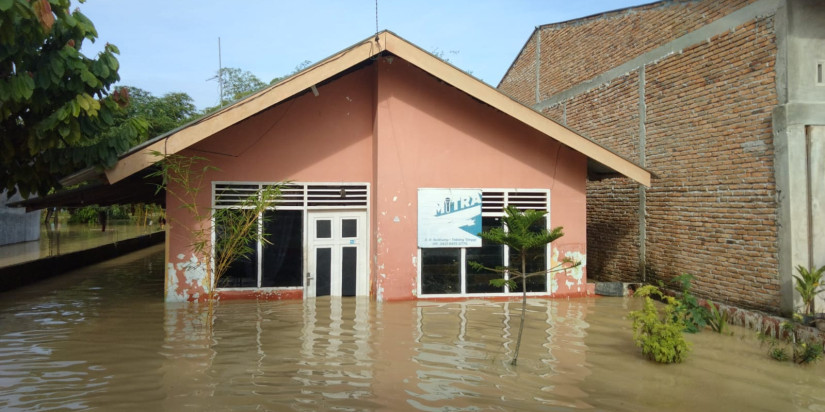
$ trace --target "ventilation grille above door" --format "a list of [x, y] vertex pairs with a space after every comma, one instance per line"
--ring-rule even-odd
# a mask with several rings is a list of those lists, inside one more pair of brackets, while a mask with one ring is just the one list
[[[291, 184], [281, 187], [281, 198], [272, 205], [275, 207], [339, 208], [366, 207], [368, 199], [368, 186], [364, 184]], [[257, 193], [264, 184], [230, 183], [215, 183], [214, 190], [214, 207], [243, 207], [244, 201]]]
[[537, 210], [548, 210], [548, 193], [545, 191], [506, 191], [484, 190], [482, 194], [482, 209], [483, 213], [500, 213], [505, 206], [514, 206], [520, 210], [526, 210], [530, 209]]

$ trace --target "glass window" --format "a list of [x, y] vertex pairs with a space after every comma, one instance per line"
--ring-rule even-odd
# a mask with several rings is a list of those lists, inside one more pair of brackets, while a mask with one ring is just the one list
[[316, 220], [316, 238], [321, 239], [327, 239], [332, 237], [331, 220]]
[[342, 281], [342, 296], [356, 296], [357, 269], [358, 260], [357, 255], [358, 247], [343, 247], [341, 251], [342, 253], [341, 271]]
[[269, 210], [264, 213], [264, 232], [270, 244], [264, 243], [262, 250], [262, 272], [261, 287], [276, 287], [303, 286], [303, 212], [298, 210]]
[[[521, 271], [521, 255], [504, 245], [495, 244], [482, 240], [481, 247], [451, 248], [420, 248], [421, 264], [421, 295], [460, 294], [480, 294], [521, 293], [522, 289], [521, 279], [516, 280], [516, 287], [511, 289], [489, 285], [491, 280], [504, 278], [506, 274], [484, 269], [474, 269], [469, 262], [477, 262], [487, 268], [503, 267], [508, 265]], [[531, 208], [544, 209], [547, 202], [547, 191], [536, 191], [513, 190], [504, 192], [490, 191], [482, 191], [482, 231], [487, 231], [493, 228], [504, 228], [501, 208], [510, 205], [515, 205], [521, 209]], [[539, 273], [526, 279], [526, 291], [536, 293], [548, 293], [547, 273], [549, 245], [528, 251], [525, 261], [526, 273]], [[536, 232], [547, 229], [548, 221], [546, 217], [536, 222], [529, 230]]]
[[[231, 263], [228, 269], [216, 280], [217, 287], [224, 288], [247, 287], [258, 287], [257, 274], [257, 263], [258, 259], [257, 252], [257, 242], [253, 240], [246, 245], [253, 251], [245, 257], [237, 259]], [[216, 247], [220, 248], [222, 238], [226, 235], [226, 228], [219, 225], [215, 228], [216, 242]], [[229, 215], [228, 219], [230, 222], [235, 220], [240, 217], [240, 210], [224, 210]], [[218, 249], [215, 253], [219, 254], [222, 252]]]
[[342, 219], [342, 227], [341, 232], [342, 232], [341, 236], [344, 238], [354, 238], [358, 236], [357, 232], [357, 219]]
[[[489, 280], [503, 278], [503, 274], [497, 273], [482, 269], [478, 270], [471, 267], [469, 262], [477, 262], [489, 268], [494, 268], [504, 266], [504, 246], [483, 241], [481, 248], [466, 248], [466, 293], [500, 293], [504, 291], [503, 287], [497, 287], [490, 285]], [[494, 227], [502, 227], [501, 217], [482, 217], [482, 231], [487, 231]]]
[[421, 286], [423, 294], [454, 294], [461, 293], [460, 276], [461, 249], [455, 248], [429, 248], [421, 250]]
[[[546, 246], [544, 248], [533, 250], [527, 252], [525, 262], [526, 272], [529, 273], [543, 272], [547, 270], [546, 251]], [[546, 292], [547, 288], [547, 274], [537, 276], [526, 278], [526, 290], [529, 292]], [[521, 269], [521, 257], [515, 250], [510, 250], [510, 266]], [[538, 232], [546, 228], [546, 218], [543, 218], [530, 227], [530, 232]], [[521, 282], [519, 279], [517, 287], [513, 292], [522, 292]]]
[[[303, 212], [292, 210], [279, 211], [269, 210], [264, 213], [264, 220], [263, 224], [264, 234], [271, 244], [264, 243], [259, 258], [257, 241], [253, 240], [248, 245], [252, 252], [248, 257], [239, 259], [232, 263], [227, 271], [218, 280], [217, 284], [219, 288], [287, 287], [299, 287], [303, 285]], [[225, 232], [224, 228], [216, 227], [215, 235], [218, 240], [217, 245], [221, 243], [219, 239]], [[258, 263], [260, 259], [261, 265], [260, 283], [259, 284]], [[226, 213], [237, 214], [238, 210], [226, 210]]]

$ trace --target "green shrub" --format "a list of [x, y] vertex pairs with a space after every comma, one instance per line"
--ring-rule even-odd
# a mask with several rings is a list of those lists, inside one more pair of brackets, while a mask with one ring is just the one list
[[676, 314], [683, 319], [685, 326], [685, 332], [692, 333], [700, 332], [708, 323], [709, 314], [707, 309], [699, 304], [697, 299], [691, 292], [691, 283], [694, 276], [691, 274], [685, 273], [674, 278], [675, 281], [679, 283], [682, 293], [678, 301], [679, 303], [676, 309]]
[[[690, 349], [690, 344], [684, 339], [683, 332], [685, 325], [683, 317], [677, 315], [677, 310], [680, 305], [679, 301], [672, 297], [663, 295], [659, 289], [651, 285], [646, 285], [638, 289], [634, 295], [645, 298], [642, 310], [630, 312], [629, 317], [633, 320], [634, 341], [646, 357], [659, 363], [678, 363], [684, 361]], [[661, 312], [657, 309], [651, 296], [656, 295], [666, 304]]]
[[712, 301], [708, 300], [708, 305], [710, 310], [708, 314], [707, 321], [708, 324], [712, 330], [720, 334], [728, 332], [729, 329], [728, 324], [729, 317], [728, 312], [724, 311], [720, 311], [716, 305]]
[[[763, 332], [758, 334], [761, 341], [768, 344], [769, 348], [768, 354], [772, 358], [779, 361], [784, 361], [791, 360], [795, 363], [800, 364], [807, 364], [816, 362], [822, 359], [824, 348], [822, 344], [818, 342], [805, 342], [798, 339], [796, 331], [802, 319], [801, 315], [794, 314], [792, 320], [783, 322], [780, 325], [779, 335], [783, 337], [778, 339]], [[793, 355], [788, 355], [790, 351]]]
[[795, 268], [800, 275], [793, 275], [796, 282], [795, 289], [799, 293], [804, 305], [803, 309], [805, 314], [812, 316], [816, 313], [815, 306], [815, 297], [824, 290], [820, 287], [822, 284], [822, 276], [825, 275], [825, 266], [818, 268], [806, 268], [799, 265]]

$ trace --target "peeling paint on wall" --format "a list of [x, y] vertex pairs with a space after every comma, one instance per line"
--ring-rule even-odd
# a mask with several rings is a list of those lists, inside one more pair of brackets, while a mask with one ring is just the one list
[[210, 286], [205, 264], [200, 263], [193, 254], [189, 260], [185, 260], [185, 254], [177, 254], [178, 263], [169, 262], [167, 266], [168, 277], [167, 275], [166, 300], [172, 302], [198, 301], [206, 298], [208, 294]]
[[[562, 294], [581, 293], [587, 292], [585, 272], [586, 260], [586, 254], [579, 251], [565, 251], [563, 259], [559, 259], [561, 253], [558, 248], [553, 246], [551, 256], [551, 268], [561, 265], [565, 259], [582, 263], [576, 267], [555, 272], [551, 274], [550, 285], [550, 293], [554, 295], [558, 293]], [[565, 288], [560, 291], [559, 282], [563, 282]]]

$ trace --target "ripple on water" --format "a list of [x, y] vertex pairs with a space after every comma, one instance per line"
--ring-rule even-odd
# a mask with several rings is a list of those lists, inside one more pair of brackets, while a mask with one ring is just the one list
[[518, 366], [509, 365], [518, 331], [521, 302], [413, 302], [377, 303], [359, 299], [318, 298], [306, 301], [223, 301], [216, 305], [214, 318], [208, 317], [208, 305], [163, 303], [162, 247], [90, 267], [16, 292], [4, 293], [0, 299], [0, 409], [205, 410], [411, 410], [436, 411], [519, 410], [572, 410], [583, 409], [633, 411], [676, 410], [825, 410], [825, 366], [799, 367], [769, 360], [751, 332], [736, 328], [734, 337], [705, 333], [688, 336], [695, 348], [685, 364], [662, 366], [644, 360], [634, 345], [626, 312], [639, 306], [637, 301], [619, 298], [552, 300], [530, 299]]

